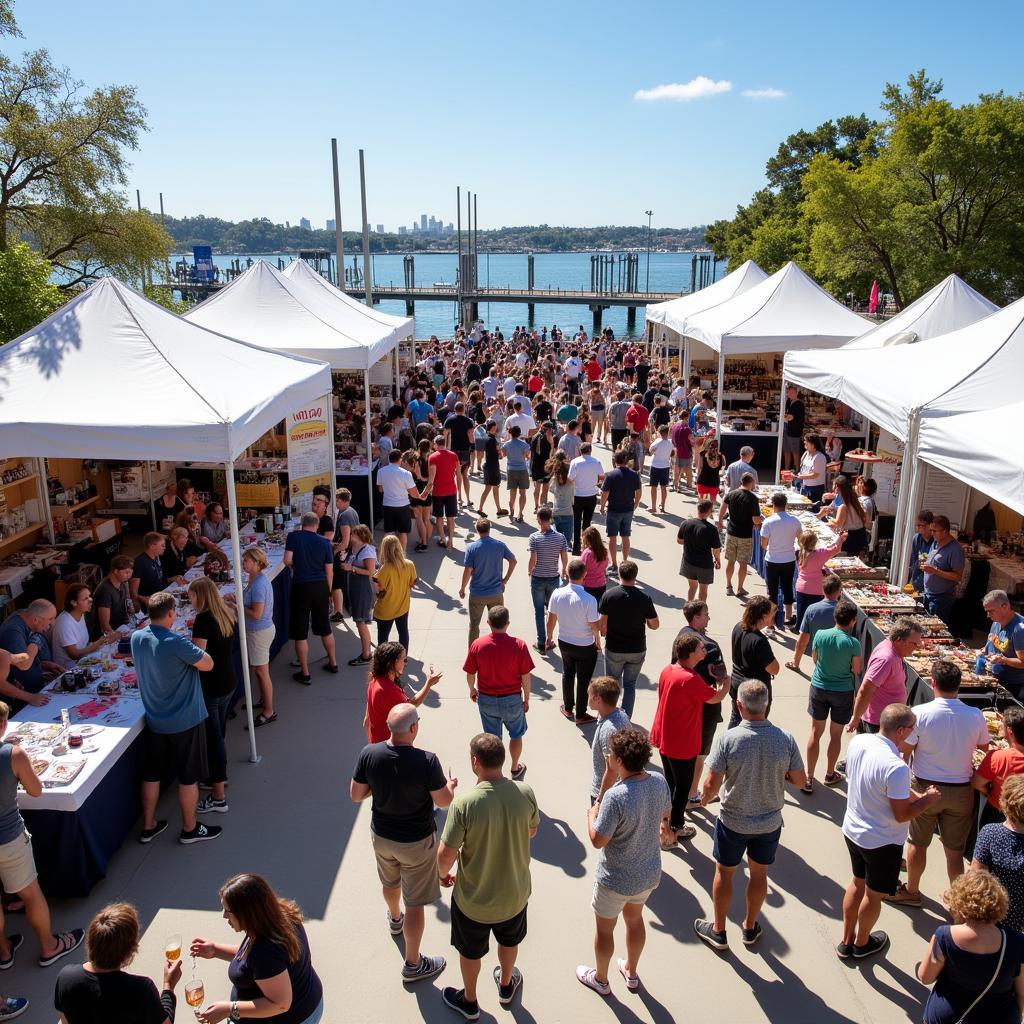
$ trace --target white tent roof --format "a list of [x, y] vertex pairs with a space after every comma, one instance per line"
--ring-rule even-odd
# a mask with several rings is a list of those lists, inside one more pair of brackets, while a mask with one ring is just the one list
[[265, 261], [259, 259], [243, 274], [187, 313], [186, 319], [204, 327], [239, 338], [262, 348], [324, 361], [334, 369], [366, 370], [389, 352], [404, 335], [393, 327], [387, 327], [351, 310], [363, 308], [334, 289], [335, 295], [308, 283], [288, 278]]
[[0, 348], [0, 449], [26, 456], [224, 462], [234, 458], [291, 411], [330, 392], [330, 373], [322, 362], [271, 353], [191, 324], [112, 278], [105, 278], [81, 293], [31, 331]]
[[725, 356], [781, 352], [796, 349], [837, 347], [864, 332], [865, 321], [834, 299], [811, 279], [794, 262], [789, 262], [776, 273], [725, 302], [687, 318], [684, 334], [717, 354], [720, 350]]
[[702, 289], [671, 300], [647, 306], [645, 316], [647, 321], [665, 326], [679, 334], [685, 334], [686, 318], [721, 304], [766, 279], [768, 275], [752, 260], [748, 260], [720, 280]]
[[880, 323], [844, 346], [844, 350], [881, 347], [889, 345], [929, 339], [971, 324], [999, 308], [953, 273], [891, 318]]
[[[783, 373], [788, 381], [838, 399], [905, 440], [912, 410], [929, 404], [959, 385], [1006, 343], [1007, 333], [1017, 328], [1022, 315], [1016, 303], [956, 330], [928, 339], [926, 349], [918, 344], [856, 349], [851, 346], [835, 352], [786, 353]], [[976, 409], [993, 404], [986, 396], [979, 399]]]
[[951, 388], [928, 402], [921, 414], [918, 454], [920, 458], [1024, 514], [1024, 457], [1018, 440], [1024, 415], [1024, 403], [1020, 388], [1024, 375], [1024, 298], [971, 326], [941, 339], [973, 349], [974, 357], [971, 371]]

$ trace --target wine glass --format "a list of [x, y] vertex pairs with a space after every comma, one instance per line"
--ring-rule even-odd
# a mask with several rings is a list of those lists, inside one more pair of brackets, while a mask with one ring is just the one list
[[205, 998], [205, 992], [203, 980], [193, 978], [185, 984], [184, 989], [186, 1002], [190, 1007], [195, 1008], [201, 1006]]

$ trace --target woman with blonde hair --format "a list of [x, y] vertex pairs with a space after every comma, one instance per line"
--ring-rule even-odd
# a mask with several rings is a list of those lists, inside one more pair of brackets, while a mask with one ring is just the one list
[[833, 544], [827, 547], [818, 548], [818, 535], [812, 530], [804, 530], [797, 537], [796, 623], [799, 628], [807, 608], [823, 599], [823, 570], [826, 562], [840, 551], [846, 536], [846, 532], [841, 532]]
[[234, 671], [232, 655], [236, 620], [236, 611], [225, 602], [216, 584], [207, 577], [202, 577], [189, 584], [188, 596], [197, 613], [192, 632], [193, 643], [212, 657], [214, 664], [210, 671], [199, 673], [208, 716], [205, 721], [209, 772], [207, 780], [213, 791], [197, 803], [196, 813], [225, 813], [228, 809], [225, 792], [226, 774], [226, 757], [225, 734], [228, 709], [237, 684]]
[[[188, 527], [181, 525], [175, 525], [168, 534], [168, 543], [161, 557], [165, 578], [169, 580], [176, 579], [180, 581], [203, 553], [203, 549], [193, 540]], [[182, 516], [188, 516], [186, 511]]]
[[962, 1024], [966, 1021], [990, 1024], [1019, 1024], [1024, 1006], [1024, 935], [1010, 928], [999, 928], [998, 923], [1006, 916], [1008, 901], [1006, 888], [986, 870], [971, 870], [955, 879], [943, 898], [955, 923], [940, 925], [929, 942], [927, 953], [918, 968], [918, 978], [925, 985], [935, 984], [924, 1007], [924, 1024]]
[[189, 952], [192, 957], [229, 961], [228, 977], [232, 984], [231, 999], [211, 1002], [194, 1014], [201, 1024], [216, 1024], [229, 1020], [270, 1019], [286, 1024], [317, 1024], [323, 1017], [323, 986], [312, 965], [308, 939], [304, 928], [302, 912], [295, 902], [278, 897], [266, 880], [259, 875], [244, 873], [230, 879], [219, 889], [224, 918], [233, 930], [245, 934], [241, 942], [224, 944], [198, 937], [191, 940]]
[[259, 728], [277, 720], [273, 702], [273, 686], [269, 670], [270, 652], [275, 635], [273, 586], [264, 573], [269, 565], [266, 554], [260, 547], [246, 548], [242, 555], [242, 567], [247, 576], [247, 582], [243, 592], [243, 609], [245, 617], [247, 658], [251, 669], [259, 685], [261, 696], [252, 709], [261, 709], [254, 719], [254, 727]]
[[399, 539], [394, 534], [388, 534], [383, 537], [380, 547], [380, 565], [374, 577], [378, 587], [374, 608], [374, 616], [377, 626], [377, 646], [389, 640], [392, 624], [397, 628], [398, 641], [405, 649], [409, 649], [408, 617], [411, 603], [411, 591], [418, 579], [414, 563], [407, 559]]
[[353, 620], [356, 625], [361, 644], [361, 654], [347, 663], [353, 667], [369, 664], [371, 658], [371, 643], [369, 625], [373, 618], [374, 599], [372, 589], [372, 579], [377, 569], [377, 553], [372, 543], [372, 533], [365, 524], [358, 524], [350, 530], [350, 553], [340, 568], [349, 575], [349, 600]]

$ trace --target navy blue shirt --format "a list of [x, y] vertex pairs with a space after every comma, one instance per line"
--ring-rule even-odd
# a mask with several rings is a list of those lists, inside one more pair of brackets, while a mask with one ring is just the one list
[[138, 592], [140, 596], [148, 597], [162, 590], [166, 584], [164, 568], [160, 557], [152, 558], [143, 552], [135, 558], [133, 568], [133, 576], [139, 579], [139, 585]]
[[333, 549], [329, 539], [311, 531], [300, 529], [289, 533], [286, 539], [285, 550], [293, 553], [293, 561], [292, 565], [294, 582], [315, 582], [326, 581], [326, 565], [333, 565]]
[[[31, 642], [41, 644], [38, 636], [33, 639], [33, 633], [21, 614], [16, 613], [7, 618], [0, 627], [0, 647], [12, 654], [24, 653]], [[27, 670], [18, 669], [11, 665], [9, 672], [10, 680], [21, 685], [29, 692], [38, 693], [44, 685], [41, 662], [41, 657], [38, 653], [33, 663]]]
[[824, 599], [808, 606], [799, 627], [801, 632], [809, 634], [812, 638], [820, 629], [829, 629], [835, 627], [835, 610], [838, 602], [827, 599]]

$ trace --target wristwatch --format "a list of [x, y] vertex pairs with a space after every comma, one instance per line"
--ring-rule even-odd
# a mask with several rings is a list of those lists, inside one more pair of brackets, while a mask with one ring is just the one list
[[231, 1001], [230, 1008], [229, 1020], [236, 1022], [240, 1021], [241, 1019], [238, 1009], [237, 999], [236, 1001]]

